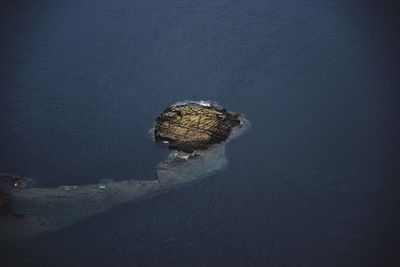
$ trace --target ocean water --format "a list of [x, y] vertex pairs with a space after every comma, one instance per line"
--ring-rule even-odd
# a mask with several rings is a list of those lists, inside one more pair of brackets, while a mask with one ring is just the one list
[[400, 238], [399, 194], [398, 141], [399, 58], [396, 11], [391, 5], [369, 1], [154, 1], [81, 1], [62, 2], [44, 1], [10, 1], [1, 5], [0, 77], [0, 171], [36, 178], [41, 186], [96, 183], [99, 179], [156, 179], [156, 164], [165, 159], [169, 152], [165, 147], [155, 144], [148, 133], [156, 116], [169, 105], [182, 100], [212, 100], [232, 111], [245, 114], [252, 124], [251, 130], [227, 145], [228, 168], [197, 184], [142, 201], [126, 203], [57, 232], [45, 234], [7, 247], [1, 246], [0, 260], [8, 266], [396, 266]]

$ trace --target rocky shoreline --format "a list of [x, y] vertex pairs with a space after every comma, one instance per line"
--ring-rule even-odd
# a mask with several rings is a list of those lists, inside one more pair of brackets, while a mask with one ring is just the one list
[[[198, 182], [205, 177], [217, 171], [223, 170], [227, 165], [227, 161], [225, 153], [225, 144], [229, 141], [243, 133], [248, 127], [249, 123], [243, 116], [229, 112], [218, 106], [201, 104], [197, 102], [191, 102], [168, 107], [156, 120], [156, 126], [154, 130], [155, 141], [167, 141], [170, 148], [175, 149], [166, 160], [157, 165], [158, 180], [130, 180], [99, 182], [101, 183], [81, 186], [77, 185], [61, 186], [57, 188], [46, 188], [34, 187], [25, 176], [7, 175], [0, 176], [0, 234], [11, 239], [25, 238], [42, 232], [53, 231], [60, 229], [94, 214], [102, 212], [116, 205], [126, 202], [151, 197], [155, 195]], [[180, 130], [186, 125], [185, 131]]]

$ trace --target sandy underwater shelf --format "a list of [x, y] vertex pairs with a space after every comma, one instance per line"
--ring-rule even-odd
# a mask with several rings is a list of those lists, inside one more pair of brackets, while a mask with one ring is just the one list
[[16, 240], [32, 236], [43, 232], [54, 231], [60, 229], [125, 202], [144, 199], [185, 186], [193, 184], [200, 181], [211, 174], [226, 168], [228, 162], [225, 152], [226, 144], [249, 129], [250, 124], [243, 115], [229, 112], [215, 103], [203, 101], [198, 102], [188, 101], [175, 104], [169, 107], [157, 117], [154, 130], [155, 141], [166, 143], [173, 150], [166, 160], [156, 165], [158, 180], [144, 180], [104, 181], [97, 184], [60, 186], [56, 188], [43, 188], [28, 185], [24, 178], [19, 176], [1, 175], [2, 185], [0, 202], [0, 234], [7, 239]]

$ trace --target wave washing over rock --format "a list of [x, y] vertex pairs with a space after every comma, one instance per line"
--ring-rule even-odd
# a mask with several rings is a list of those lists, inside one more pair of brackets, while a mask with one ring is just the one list
[[155, 141], [165, 143], [173, 150], [167, 159], [157, 165], [158, 180], [146, 180], [102, 181], [98, 184], [80, 186], [76, 185], [63, 186], [56, 188], [45, 188], [35, 187], [32, 182], [24, 177], [7, 174], [0, 175], [0, 229], [7, 238], [14, 239], [28, 237], [42, 232], [58, 230], [97, 213], [103, 212], [112, 207], [125, 202], [146, 198], [184, 186], [192, 184], [213, 173], [224, 169], [228, 165], [225, 153], [225, 144], [241, 134], [249, 128], [250, 124], [243, 115], [230, 112], [213, 102], [207, 101], [186, 101], [177, 103], [167, 108], [156, 118], [155, 126], [152, 131]]

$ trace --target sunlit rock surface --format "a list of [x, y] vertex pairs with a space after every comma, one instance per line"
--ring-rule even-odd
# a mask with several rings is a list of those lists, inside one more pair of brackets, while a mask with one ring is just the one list
[[[7, 175], [0, 179], [0, 204], [3, 211], [0, 215], [0, 227], [1, 235], [11, 239], [16, 239], [28, 237], [38, 233], [57, 230], [122, 203], [146, 198], [184, 186], [195, 183], [214, 172], [222, 170], [228, 165], [225, 153], [225, 144], [233, 138], [238, 136], [248, 128], [249, 122], [241, 115], [233, 114], [218, 106], [207, 102], [188, 102], [172, 106], [162, 113], [156, 120], [156, 126], [154, 130], [155, 140], [168, 141], [170, 146], [178, 150], [172, 152], [166, 160], [157, 165], [158, 180], [145, 180], [103, 181], [98, 184], [78, 186], [80, 185], [61, 186], [57, 188], [38, 188], [26, 178], [19, 176]], [[166, 115], [166, 111], [174, 114]]]
[[204, 102], [188, 102], [175, 105], [168, 108], [161, 114], [157, 117], [154, 132], [155, 141], [167, 142], [171, 148], [187, 152], [192, 152], [199, 149], [207, 149], [210, 145], [220, 143], [228, 138], [231, 132], [234, 127], [240, 126], [241, 122], [238, 114], [234, 114], [215, 104]]

